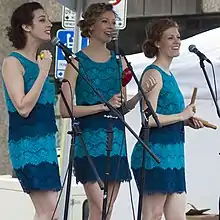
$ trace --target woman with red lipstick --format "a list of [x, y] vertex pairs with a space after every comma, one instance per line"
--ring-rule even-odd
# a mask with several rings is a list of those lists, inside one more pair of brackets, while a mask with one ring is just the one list
[[[51, 220], [56, 205], [58, 192], [61, 188], [56, 149], [56, 142], [55, 135], [57, 130], [54, 111], [55, 97], [55, 91], [54, 84], [50, 82], [48, 75], [52, 60], [52, 55], [48, 50], [43, 51], [43, 56], [37, 56], [37, 51], [42, 43], [50, 41], [51, 38], [50, 33], [52, 25], [42, 6], [36, 2], [23, 4], [14, 11], [11, 18], [11, 26], [7, 29], [9, 38], [16, 50], [11, 53], [4, 59], [2, 67], [2, 74], [5, 91], [5, 96], [9, 117], [9, 152], [12, 165], [24, 191], [29, 194], [35, 208], [36, 212], [35, 220]], [[58, 219], [57, 213], [53, 219]]]
[[[76, 54], [78, 62], [74, 58], [73, 62], [79, 69], [80, 75], [68, 64], [65, 73], [65, 77], [70, 83], [73, 88], [69, 89], [68, 84], [63, 84], [62, 88], [70, 107], [71, 105], [71, 89], [75, 92], [76, 98], [76, 104], [73, 108], [73, 115], [79, 120], [83, 138], [90, 155], [95, 165], [101, 180], [105, 181], [106, 162], [107, 132], [109, 121], [105, 116], [109, 114], [109, 110], [100, 99], [93, 91], [87, 83], [82, 79], [81, 74], [88, 78], [92, 84], [112, 106], [121, 110], [124, 114], [135, 107], [141, 96], [138, 94], [128, 101], [126, 99], [126, 89], [122, 85], [123, 70], [127, 68], [124, 60], [120, 60], [118, 67], [115, 53], [107, 49], [106, 44], [111, 41], [112, 33], [115, 29], [116, 15], [111, 4], [99, 3], [90, 5], [83, 15], [83, 20], [79, 21], [78, 26], [80, 27], [82, 35], [89, 38], [89, 46], [80, 51]], [[121, 182], [130, 180], [131, 176], [128, 163], [126, 147], [125, 126], [117, 119], [112, 119], [113, 133], [113, 141], [110, 162], [110, 168], [108, 194], [108, 203], [107, 207], [108, 213], [107, 219], [109, 219], [112, 211], [112, 208], [117, 196]], [[76, 139], [74, 163], [77, 182], [82, 182], [89, 202], [90, 220], [100, 220], [102, 215], [102, 207], [103, 193], [100, 189], [94, 174], [90, 166], [83, 148], [78, 138]], [[154, 86], [155, 82], [153, 78], [149, 78], [143, 89], [147, 92]], [[62, 99], [60, 105], [60, 109], [62, 117], [69, 117]]]
[[[155, 61], [144, 70], [141, 79], [143, 85], [149, 77], [155, 77], [157, 84], [147, 95], [148, 98], [156, 112], [162, 127], [158, 129], [154, 119], [150, 117], [149, 122], [150, 130], [148, 147], [162, 160], [159, 164], [146, 152], [145, 173], [144, 194], [142, 212], [142, 220], [157, 220], [161, 219], [164, 213], [166, 220], [185, 220], [185, 195], [186, 191], [184, 157], [184, 125], [188, 125], [193, 128], [200, 128], [204, 125], [199, 121], [192, 118], [195, 113], [193, 104], [185, 107], [184, 103], [184, 99], [172, 72], [170, 70], [170, 66], [173, 59], [179, 55], [179, 49], [181, 44], [179, 30], [177, 23], [168, 19], [161, 19], [150, 23], [146, 31], [147, 39], [142, 46], [146, 57], [151, 58], [156, 57]], [[131, 161], [132, 168], [138, 189], [140, 189], [141, 173], [143, 149], [140, 143], [137, 143], [134, 148]], [[146, 109], [146, 104], [141, 101], [141, 109]], [[141, 136], [144, 134], [141, 130]]]

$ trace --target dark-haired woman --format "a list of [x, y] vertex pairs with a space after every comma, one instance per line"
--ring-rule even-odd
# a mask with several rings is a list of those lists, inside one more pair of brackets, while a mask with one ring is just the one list
[[[184, 125], [188, 125], [193, 128], [200, 128], [204, 125], [199, 121], [193, 119], [195, 105], [184, 106], [184, 99], [177, 83], [173, 75], [170, 70], [170, 66], [173, 58], [179, 56], [179, 52], [181, 41], [177, 23], [168, 19], [161, 19], [150, 23], [146, 31], [147, 39], [142, 46], [146, 57], [151, 58], [156, 57], [155, 61], [144, 70], [141, 79], [143, 85], [149, 77], [155, 77], [157, 84], [147, 95], [148, 98], [156, 112], [163, 128], [157, 128], [154, 119], [150, 117], [149, 121], [150, 133], [148, 147], [162, 160], [159, 164], [146, 152], [145, 172], [146, 176], [144, 186], [144, 191], [143, 206], [142, 210], [143, 220], [160, 220], [164, 212], [166, 220], [185, 220], [185, 196], [186, 190], [184, 160]], [[141, 179], [141, 172], [143, 149], [140, 143], [137, 143], [134, 148], [131, 162], [132, 168], [138, 189], [140, 189]], [[146, 109], [146, 104], [141, 101], [141, 109]], [[142, 130], [140, 135], [143, 136]]]
[[[16, 50], [11, 53], [4, 59], [2, 67], [2, 74], [5, 91], [5, 96], [9, 117], [9, 152], [13, 167], [24, 191], [29, 194], [35, 208], [36, 212], [35, 220], [50, 220], [54, 211], [57, 200], [57, 194], [61, 187], [56, 150], [56, 144], [55, 135], [57, 131], [54, 112], [55, 96], [55, 91], [54, 86], [49, 80], [48, 75], [52, 60], [52, 55], [48, 50], [43, 51], [43, 57], [37, 56], [37, 51], [41, 44], [51, 39], [51, 29], [52, 25], [42, 6], [39, 3], [33, 2], [24, 4], [17, 8], [13, 13], [11, 19], [11, 27], [8, 28], [8, 36]], [[53, 219], [58, 219], [56, 213]]]
[[[110, 120], [104, 116], [109, 114], [109, 110], [100, 99], [92, 90], [89, 86], [82, 78], [81, 74], [88, 78], [92, 84], [102, 95], [109, 102], [116, 108], [123, 107], [123, 114], [134, 108], [140, 98], [140, 94], [135, 95], [131, 100], [126, 101], [126, 97], [125, 88], [122, 88], [122, 73], [126, 66], [124, 60], [120, 60], [119, 67], [117, 63], [115, 53], [106, 49], [106, 43], [111, 41], [112, 32], [115, 31], [115, 23], [116, 17], [111, 4], [98, 3], [90, 5], [84, 14], [82, 19], [78, 24], [83, 35], [89, 38], [89, 46], [77, 53], [78, 62], [73, 60], [74, 64], [79, 68], [80, 74], [78, 74], [69, 64], [65, 72], [65, 78], [70, 81], [72, 88], [70, 89], [67, 84], [63, 84], [63, 90], [68, 101], [71, 105], [71, 90], [75, 91], [76, 99], [76, 105], [73, 109], [73, 113], [79, 120], [83, 138], [101, 179], [105, 181], [106, 161], [107, 131]], [[120, 183], [124, 181], [129, 181], [131, 177], [127, 158], [125, 130], [124, 125], [117, 119], [112, 119], [113, 134], [112, 151], [111, 150], [108, 198], [108, 220], [110, 217], [111, 211], [119, 190]], [[90, 214], [90, 220], [101, 220], [103, 192], [100, 189], [94, 174], [87, 159], [85, 152], [78, 138], [76, 139], [74, 162], [77, 182], [81, 182], [84, 186], [85, 191], [89, 202]], [[146, 84], [144, 88], [146, 92], [154, 86], [154, 80], [152, 77]], [[62, 117], [69, 117], [62, 100], [61, 101], [60, 109]]]

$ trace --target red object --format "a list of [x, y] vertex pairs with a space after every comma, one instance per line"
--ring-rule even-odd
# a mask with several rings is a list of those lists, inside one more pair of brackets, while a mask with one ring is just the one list
[[122, 74], [122, 86], [124, 87], [131, 81], [132, 77], [132, 73], [130, 69], [128, 68], [124, 69], [124, 70]]
[[115, 0], [113, 3], [109, 2], [113, 5], [118, 5], [116, 4], [120, 3], [121, 0]]

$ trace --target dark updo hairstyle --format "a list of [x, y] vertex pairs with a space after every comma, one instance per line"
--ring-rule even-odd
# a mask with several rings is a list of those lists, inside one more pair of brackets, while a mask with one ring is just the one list
[[26, 3], [17, 8], [13, 13], [11, 19], [11, 26], [6, 28], [7, 32], [7, 35], [9, 39], [12, 43], [12, 46], [16, 48], [17, 49], [22, 49], [25, 47], [27, 39], [25, 32], [22, 27], [22, 25], [32, 25], [33, 19], [34, 17], [33, 12], [39, 9], [43, 9], [43, 7], [37, 2], [29, 2], [31, 3]]
[[158, 19], [160, 20], [155, 20], [148, 24], [145, 31], [147, 39], [144, 42], [142, 46], [142, 49], [146, 57], [151, 58], [155, 57], [158, 53], [158, 49], [155, 44], [155, 43], [160, 41], [163, 34], [166, 30], [173, 27], [178, 28], [179, 28], [178, 24], [174, 21], [169, 19]]
[[113, 5], [112, 4], [100, 3], [94, 3], [96, 4], [91, 4], [83, 14], [82, 16], [83, 20], [80, 20], [77, 25], [79, 28], [80, 26], [81, 34], [84, 37], [90, 37], [91, 35], [90, 30], [91, 26], [95, 24], [98, 18], [104, 13], [108, 11], [110, 11], [114, 13], [116, 17], [116, 14], [113, 9]]

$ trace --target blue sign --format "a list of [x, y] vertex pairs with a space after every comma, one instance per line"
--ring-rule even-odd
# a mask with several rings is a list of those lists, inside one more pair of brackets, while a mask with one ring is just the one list
[[[64, 55], [62, 51], [59, 47], [56, 47], [55, 65], [55, 78], [60, 79], [61, 79], [64, 77], [64, 73], [67, 63], [64, 57]], [[71, 51], [73, 50], [74, 38], [74, 31], [72, 30], [61, 29], [57, 31], [57, 38], [59, 38], [61, 42], [67, 46]], [[83, 37], [82, 36], [81, 45], [81, 49], [85, 48], [88, 44], [88, 39]]]

